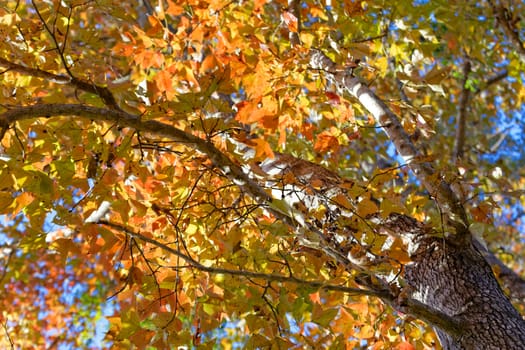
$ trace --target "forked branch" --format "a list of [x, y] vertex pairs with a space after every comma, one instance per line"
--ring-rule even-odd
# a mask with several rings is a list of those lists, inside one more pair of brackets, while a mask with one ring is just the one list
[[418, 179], [430, 194], [435, 198], [441, 209], [448, 217], [452, 226], [456, 229], [457, 239], [465, 238], [465, 243], [471, 239], [468, 231], [469, 223], [465, 209], [451, 187], [433, 167], [431, 163], [427, 162], [413, 143], [396, 116], [387, 105], [356, 77], [352, 75], [352, 71], [343, 67], [339, 67], [330, 59], [320, 51], [312, 49], [310, 64], [312, 68], [324, 72], [329, 80], [333, 81], [342, 91], [346, 91], [355, 98], [374, 116], [395, 146], [398, 152], [403, 158]]

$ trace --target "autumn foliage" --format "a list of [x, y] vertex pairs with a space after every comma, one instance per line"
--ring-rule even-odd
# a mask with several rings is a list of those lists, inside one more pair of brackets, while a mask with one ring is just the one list
[[[399, 292], [404, 265], [411, 261], [403, 239], [376, 229], [372, 218], [401, 212], [433, 227], [439, 235], [446, 229], [440, 198], [426, 189], [366, 107], [329, 77], [340, 72], [311, 68], [311, 50], [320, 50], [340, 70], [349, 70], [386, 103], [420, 152], [414, 164], [430, 163], [437, 170], [433, 181], [444, 179], [460, 198], [472, 231], [508, 266], [519, 272], [523, 267], [523, 243], [518, 234], [523, 227], [523, 117], [514, 113], [525, 97], [522, 73], [525, 61], [512, 41], [499, 40], [506, 33], [489, 3], [421, 1], [236, 1], [224, 0], [196, 1], [35, 0], [31, 1], [0, 1], [0, 198], [0, 348], [175, 348], [183, 345], [207, 348], [315, 348], [429, 349], [440, 346], [430, 326], [381, 301], [382, 294], [363, 286], [384, 281]], [[339, 246], [352, 265], [345, 265], [322, 249], [316, 232], [340, 243], [330, 232], [330, 224], [345, 227], [348, 238]], [[286, 185], [294, 186], [307, 196], [330, 199], [309, 207], [304, 200], [288, 204]], [[335, 205], [347, 216], [326, 222]], [[457, 135], [459, 119], [466, 118], [467, 134]], [[94, 220], [89, 220], [105, 202], [109, 209]], [[523, 13], [523, 4], [514, 4], [508, 15]], [[278, 176], [269, 171], [268, 163], [283, 171]], [[513, 28], [523, 38], [519, 17]]]

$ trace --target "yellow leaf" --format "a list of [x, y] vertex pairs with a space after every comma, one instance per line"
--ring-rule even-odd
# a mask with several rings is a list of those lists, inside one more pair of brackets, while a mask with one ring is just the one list
[[374, 336], [375, 330], [369, 325], [365, 325], [361, 327], [359, 332], [358, 335], [361, 338], [371, 338]]
[[369, 199], [365, 198], [359, 202], [357, 207], [357, 211], [360, 216], [365, 217], [370, 214], [373, 214], [379, 211], [376, 203]]
[[12, 215], [15, 216], [24, 208], [32, 202], [35, 198], [33, 194], [28, 192], [23, 192], [22, 194], [18, 196], [15, 200], [16, 205], [14, 210], [13, 211]]

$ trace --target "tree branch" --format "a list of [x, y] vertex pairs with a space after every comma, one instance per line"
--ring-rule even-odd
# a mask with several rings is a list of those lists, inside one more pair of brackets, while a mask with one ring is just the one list
[[70, 85], [74, 88], [90, 93], [92, 93], [100, 97], [103, 102], [110, 108], [117, 110], [121, 110], [111, 91], [106, 87], [101, 86], [73, 77], [61, 74], [55, 74], [40, 69], [27, 67], [19, 64], [14, 63], [1, 57], [0, 58], [0, 66], [6, 67], [7, 71], [11, 71], [43, 79], [53, 83], [64, 84]]
[[500, 81], [508, 76], [508, 71], [509, 70], [505, 69], [500, 72], [494, 75], [489, 77], [485, 82], [485, 88]]
[[23, 66], [9, 61], [1, 57], [0, 58], [0, 65], [7, 68], [2, 74], [8, 71], [11, 71], [35, 77], [41, 78], [48, 81], [60, 84], [66, 84], [71, 82], [71, 77], [65, 75], [61, 75], [55, 74], [42, 70]]
[[[149, 132], [156, 135], [168, 138], [173, 141], [183, 143], [207, 155], [223, 173], [256, 200], [267, 205], [267, 210], [284, 223], [296, 230], [301, 226], [293, 216], [271, 208], [272, 198], [260, 185], [255, 182], [237, 165], [208, 141], [187, 133], [169, 125], [153, 120], [141, 121], [140, 117], [122, 111], [75, 104], [45, 104], [17, 108], [9, 110], [0, 115], [0, 127], [5, 127], [16, 121], [41, 117], [64, 116], [76, 116], [101, 121], [112, 121], [117, 123], [122, 127], [129, 127], [141, 131]], [[248, 272], [236, 270], [223, 270], [201, 266], [189, 256], [179, 256], [180, 252], [159, 242], [145, 236], [131, 232], [125, 227], [105, 221], [99, 221], [99, 223], [122, 230], [135, 238], [143, 240], [180, 257], [195, 267], [209, 273], [221, 273], [256, 278], [271, 278], [269, 280], [302, 284], [317, 288], [378, 297], [395, 307], [399, 307], [395, 296], [386, 288], [368, 289], [363, 289], [326, 285], [322, 282], [312, 281], [305, 281], [288, 276], [260, 274], [255, 272]], [[316, 227], [304, 222], [304, 228], [319, 236], [324, 241], [319, 248], [348, 269], [364, 271], [362, 267], [353, 264], [325, 239], [324, 235]], [[408, 312], [436, 324], [431, 316], [435, 313], [430, 309], [423, 311], [407, 302]], [[425, 312], [429, 313], [425, 317]]]
[[320, 281], [311, 281], [297, 278], [292, 275], [287, 276], [276, 274], [269, 274], [244, 270], [236, 270], [203, 265], [191, 257], [154, 239], [133, 231], [121, 225], [104, 220], [100, 220], [98, 223], [125, 233], [132, 238], [139, 239], [155, 246], [184, 260], [188, 265], [201, 271], [213, 274], [221, 274], [249, 278], [256, 278], [265, 280], [271, 282], [291, 283], [309, 287], [315, 289], [321, 289], [346, 293], [354, 295], [361, 295], [381, 298], [395, 309], [400, 309], [422, 320], [440, 328], [446, 331], [453, 336], [459, 334], [460, 326], [455, 320], [444, 313], [434, 309], [412, 298], [396, 298], [387, 287], [378, 287], [373, 283], [364, 282], [368, 289], [356, 288], [330, 284]]
[[316, 289], [321, 289], [342, 292], [357, 295], [363, 295], [384, 298], [393, 298], [384, 291], [378, 291], [370, 289], [353, 288], [340, 285], [327, 284], [321, 281], [310, 281], [297, 278], [292, 275], [288, 276], [276, 274], [270, 274], [244, 270], [237, 270], [218, 267], [206, 266], [200, 263], [191, 257], [175, 249], [152, 238], [146, 236], [140, 233], [134, 232], [124, 226], [104, 220], [101, 220], [97, 223], [107, 226], [111, 228], [125, 233], [132, 238], [138, 239], [151, 244], [159, 248], [184, 260], [188, 265], [201, 271], [213, 274], [223, 274], [232, 276], [236, 276], [248, 278], [256, 278], [263, 279], [267, 281], [298, 284]]
[[297, 20], [297, 31], [289, 31], [289, 38], [292, 48], [301, 44], [299, 36], [299, 34], [301, 30], [301, 15], [300, 11], [301, 1], [299, 0], [288, 0], [288, 10]]
[[57, 51], [61, 61], [65, 69], [69, 76], [74, 79], [74, 77], [65, 59], [64, 54], [65, 46], [61, 49], [56, 37], [55, 34], [54, 30], [51, 30], [46, 22], [42, 16], [34, 0], [30, 0], [36, 13], [38, 17], [42, 23], [44, 27], [50, 36], [55, 45], [55, 47]]
[[513, 299], [518, 300], [522, 303], [525, 298], [525, 280], [519, 275], [514, 271], [508, 267], [483, 245], [479, 241], [475, 240], [474, 243], [475, 247], [479, 250], [486, 260], [491, 266], [496, 267], [496, 276], [502, 281], [503, 285], [509, 292], [509, 296]]
[[461, 82], [461, 92], [458, 105], [458, 109], [456, 123], [456, 129], [455, 146], [453, 155], [453, 159], [457, 161], [463, 158], [464, 150], [466, 126], [466, 112], [470, 94], [470, 90], [467, 86], [468, 77], [471, 71], [471, 65], [470, 61], [467, 57], [463, 65], [463, 78]]
[[308, 231], [315, 235], [320, 241], [318, 248], [322, 250], [348, 269], [363, 271], [362, 267], [351, 262], [346, 255], [337, 249], [328, 239], [321, 230], [305, 220], [299, 212], [290, 207], [285, 207], [286, 203], [276, 200], [244, 172], [240, 166], [235, 163], [217, 148], [211, 142], [187, 133], [170, 125], [154, 120], [142, 121], [140, 117], [121, 110], [109, 109], [77, 104], [42, 104], [11, 109], [0, 115], [0, 128], [5, 128], [15, 121], [40, 117], [65, 116], [77, 116], [100, 121], [112, 121], [123, 127], [128, 127], [140, 131], [148, 132], [155, 135], [168, 138], [173, 141], [183, 143], [208, 156], [213, 163], [234, 183], [251, 196], [256, 202], [265, 204], [265, 208], [285, 224], [301, 234], [301, 231]]
[[518, 55], [522, 62], [525, 62], [525, 47], [521, 39], [520, 39], [518, 30], [515, 25], [515, 18], [508, 8], [507, 8], [497, 0], [488, 0], [489, 3], [492, 9], [492, 11], [499, 25], [503, 31], [507, 36], [515, 47], [517, 51]]
[[451, 225], [456, 229], [457, 239], [464, 239], [466, 243], [471, 239], [468, 231], [469, 223], [464, 207], [447, 182], [436, 172], [430, 162], [420, 160], [423, 158], [419, 151], [412, 142], [396, 116], [381, 99], [374, 94], [370, 89], [360, 82], [358, 78], [352, 75], [352, 71], [338, 66], [319, 50], [312, 50], [310, 63], [312, 68], [324, 71], [329, 79], [343, 90], [348, 92], [353, 96], [374, 116], [395, 146], [397, 151], [403, 158], [417, 178], [437, 201], [442, 211], [446, 213]]
[[406, 103], [410, 103], [409, 99], [404, 91], [404, 85], [401, 81], [396, 74], [396, 61], [394, 57], [390, 55], [390, 49], [388, 40], [389, 38], [388, 32], [389, 33], [388, 29], [390, 26], [391, 19], [389, 19], [387, 23], [384, 24], [385, 28], [382, 38], [382, 44], [387, 54], [388, 63], [388, 67], [391, 71], [393, 75], [394, 80], [396, 84], [402, 101]]

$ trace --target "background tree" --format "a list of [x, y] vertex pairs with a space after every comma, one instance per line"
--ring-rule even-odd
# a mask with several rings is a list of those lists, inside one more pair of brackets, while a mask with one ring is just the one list
[[247, 348], [379, 348], [520, 349], [525, 342], [525, 324], [522, 319], [525, 284], [519, 273], [523, 267], [523, 152], [523, 67], [525, 60], [520, 2], [358, 1], [136, 1], [1, 1], [0, 12], [1, 117], [0, 211], [3, 215], [0, 242], [3, 347], [57, 346], [165, 348], [181, 345], [228, 348], [240, 344]]

